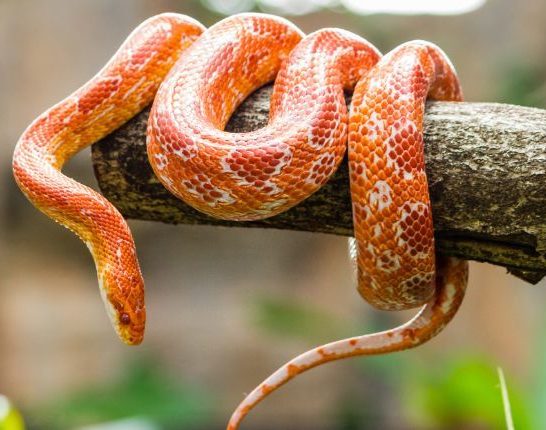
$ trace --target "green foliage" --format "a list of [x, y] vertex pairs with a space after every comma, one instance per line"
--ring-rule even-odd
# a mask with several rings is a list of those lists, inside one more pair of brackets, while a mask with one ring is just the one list
[[336, 317], [314, 307], [292, 300], [286, 298], [268, 297], [261, 297], [254, 304], [253, 308], [255, 311], [255, 325], [261, 328], [269, 334], [281, 336], [284, 338], [291, 337], [302, 339], [311, 343], [322, 342], [330, 340], [335, 340], [341, 336], [343, 332], [347, 333], [343, 325]]
[[21, 415], [18, 411], [4, 395], [0, 395], [0, 430], [24, 430], [25, 428], [23, 420]]
[[[413, 369], [414, 378], [405, 388], [404, 400], [407, 408], [414, 421], [433, 428], [476, 428], [499, 429], [506, 427], [500, 385], [496, 368], [490, 361], [479, 357], [467, 356], [461, 356], [427, 367], [419, 366]], [[510, 400], [510, 404], [515, 426], [518, 430], [531, 429], [529, 410], [526, 407], [523, 393], [516, 388], [509, 378], [507, 382]]]
[[516, 61], [503, 68], [502, 76], [499, 87], [499, 102], [528, 106], [546, 108], [546, 94], [545, 71], [540, 69], [538, 66], [531, 65], [523, 61]]
[[46, 418], [37, 423], [40, 427], [60, 429], [66, 429], [85, 424], [106, 422], [131, 417], [140, 417], [157, 424], [159, 428], [186, 428], [206, 423], [212, 409], [210, 400], [201, 392], [192, 387], [181, 385], [165, 374], [149, 361], [134, 363], [130, 365], [125, 376], [109, 385], [92, 387], [72, 395], [68, 398], [52, 402], [42, 408], [33, 416]]
[[[536, 344], [537, 350], [533, 355], [535, 361], [534, 366], [533, 379], [532, 383], [533, 387], [530, 405], [533, 411], [534, 428], [539, 429], [546, 429], [546, 366], [544, 359], [546, 356], [546, 341], [540, 331], [532, 338], [537, 340]], [[542, 324], [543, 327], [546, 326], [546, 319]]]

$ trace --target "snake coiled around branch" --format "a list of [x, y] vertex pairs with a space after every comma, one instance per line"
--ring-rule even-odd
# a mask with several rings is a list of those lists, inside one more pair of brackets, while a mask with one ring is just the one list
[[[467, 262], [435, 255], [433, 227], [423, 153], [423, 118], [426, 98], [459, 101], [463, 97], [454, 68], [443, 52], [431, 43], [421, 41], [407, 42], [382, 57], [375, 47], [361, 37], [340, 29], [322, 29], [305, 36], [296, 26], [281, 18], [259, 14], [241, 14], [226, 19], [207, 29], [187, 16], [166, 13], [148, 19], [133, 32], [105, 67], [87, 84], [37, 118], [21, 136], [13, 155], [13, 172], [19, 187], [33, 204], [51, 218], [75, 232], [89, 247], [96, 265], [101, 293], [116, 331], [124, 343], [139, 344], [143, 337], [145, 320], [144, 285], [132, 237], [124, 218], [103, 196], [60, 173], [63, 165], [75, 154], [120, 126], [154, 100], [147, 135], [148, 158], [158, 178], [168, 190], [195, 208], [218, 218], [244, 221], [270, 217], [298, 204], [328, 181], [348, 151], [355, 236], [350, 249], [358, 272], [358, 290], [364, 299], [379, 309], [396, 310], [423, 306], [415, 318], [398, 328], [330, 343], [307, 352], [285, 364], [248, 395], [233, 414], [228, 429], [236, 429], [249, 410], [272, 391], [302, 372], [325, 362], [352, 356], [386, 353], [420, 345], [442, 330], [455, 314], [461, 302], [467, 282]], [[228, 133], [223, 130], [234, 110], [250, 93], [275, 79], [268, 126], [248, 133]], [[350, 111], [344, 102], [344, 91], [354, 91]]]

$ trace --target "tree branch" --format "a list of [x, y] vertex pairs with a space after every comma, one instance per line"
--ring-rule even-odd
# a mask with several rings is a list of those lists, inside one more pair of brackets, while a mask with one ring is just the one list
[[[432, 102], [427, 105], [425, 124], [426, 158], [438, 250], [442, 253], [504, 266], [513, 274], [532, 283], [538, 282], [546, 273], [546, 110], [490, 103], [458, 103]], [[346, 162], [324, 187], [305, 201], [285, 213], [263, 221], [240, 223], [217, 220], [196, 211], [174, 197], [159, 183], [147, 161], [145, 146], [145, 136], [148, 108], [124, 126], [93, 146], [92, 154], [96, 177], [103, 194], [128, 218], [172, 223], [275, 228], [330, 233], [349, 236], [353, 232]], [[271, 87], [265, 87], [252, 95], [236, 112], [226, 130], [237, 132], [248, 131], [266, 125]]]

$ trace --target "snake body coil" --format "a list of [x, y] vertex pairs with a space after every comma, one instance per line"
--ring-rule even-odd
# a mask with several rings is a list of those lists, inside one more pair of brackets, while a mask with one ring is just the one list
[[[285, 19], [259, 14], [242, 14], [223, 20], [206, 31], [199, 23], [182, 15], [164, 14], [149, 19], [137, 28], [110, 61], [90, 82], [36, 119], [21, 136], [14, 153], [13, 168], [16, 181], [29, 200], [44, 213], [76, 233], [88, 245], [95, 261], [102, 295], [119, 337], [130, 345], [142, 341], [145, 320], [144, 289], [132, 236], [121, 214], [99, 194], [63, 175], [59, 169], [78, 151], [110, 133], [154, 100], [149, 122], [147, 146], [150, 162], [158, 178], [171, 192], [202, 212], [224, 219], [251, 220], [273, 216], [297, 204], [326, 183], [343, 158], [348, 143], [355, 237], [350, 247], [358, 269], [358, 291], [376, 308], [395, 310], [424, 306], [414, 319], [400, 327], [380, 333], [346, 339], [312, 349], [287, 363], [250, 393], [233, 414], [228, 429], [236, 429], [249, 410], [271, 392], [301, 372], [323, 363], [351, 356], [397, 351], [421, 344], [442, 330], [458, 310], [466, 287], [467, 263], [453, 258], [435, 257], [433, 227], [424, 163], [423, 140], [423, 118], [426, 98], [457, 101], [463, 98], [455, 71], [444, 53], [434, 45], [420, 41], [405, 43], [383, 57], [364, 39], [340, 29], [323, 29], [306, 36]], [[252, 132], [235, 134], [222, 131], [235, 109], [252, 91], [275, 79], [268, 126]], [[344, 90], [354, 92], [350, 113], [344, 103]]]

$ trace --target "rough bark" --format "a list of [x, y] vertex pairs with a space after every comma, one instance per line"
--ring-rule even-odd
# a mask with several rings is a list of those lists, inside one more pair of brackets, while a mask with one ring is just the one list
[[[425, 124], [426, 159], [438, 250], [442, 253], [504, 266], [513, 274], [532, 283], [538, 282], [546, 273], [546, 110], [490, 103], [456, 103], [432, 102], [427, 105]], [[149, 113], [147, 109], [124, 126], [93, 146], [92, 154], [95, 171], [101, 191], [127, 218], [187, 224], [204, 224], [301, 230], [350, 236], [353, 232], [346, 161], [328, 184], [308, 199], [285, 213], [263, 221], [240, 223], [217, 220], [196, 211], [174, 197], [159, 183], [147, 161], [145, 146], [146, 121]], [[252, 95], [235, 113], [226, 129], [236, 132], [250, 131], [267, 123], [271, 87], [265, 87]]]

